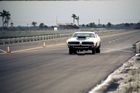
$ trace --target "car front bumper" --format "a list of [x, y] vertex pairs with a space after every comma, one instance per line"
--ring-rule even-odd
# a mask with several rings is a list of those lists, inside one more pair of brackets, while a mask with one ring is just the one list
[[80, 45], [72, 44], [68, 44], [68, 47], [71, 48], [75, 49], [84, 50], [93, 49], [94, 47], [94, 45]]

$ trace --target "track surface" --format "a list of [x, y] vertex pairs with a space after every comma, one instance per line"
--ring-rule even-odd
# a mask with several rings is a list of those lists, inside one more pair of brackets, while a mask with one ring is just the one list
[[97, 84], [101, 81], [103, 80], [112, 72], [125, 62], [133, 55], [132, 48], [131, 48], [133, 43], [140, 39], [140, 31], [137, 32], [133, 31], [135, 32], [125, 34], [121, 34], [113, 36], [107, 36], [103, 38], [102, 39], [102, 43], [101, 52], [102, 53], [93, 55], [89, 52], [83, 53], [79, 53], [76, 55], [70, 55], [68, 54], [68, 50], [66, 45], [62, 45], [45, 48], [36, 50], [28, 51], [17, 53], [0, 55], [0, 93], [86, 93]]

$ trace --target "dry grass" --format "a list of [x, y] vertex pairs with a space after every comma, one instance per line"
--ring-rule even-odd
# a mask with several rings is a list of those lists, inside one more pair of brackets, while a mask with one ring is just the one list
[[140, 93], [140, 60], [136, 59], [139, 58], [135, 56], [135, 57], [132, 58], [128, 61], [130, 62], [125, 63], [122, 67], [118, 69], [119, 73], [118, 72], [116, 76], [118, 76], [122, 79], [119, 79], [117, 82], [119, 85], [117, 89], [112, 91], [108, 91], [105, 93]]
[[94, 88], [92, 92], [91, 90], [91, 93], [96, 93], [94, 92], [99, 93], [140, 93], [140, 54], [139, 57], [137, 56], [132, 57], [129, 61], [125, 63], [118, 69], [111, 74], [101, 85], [97, 86], [97, 88]]

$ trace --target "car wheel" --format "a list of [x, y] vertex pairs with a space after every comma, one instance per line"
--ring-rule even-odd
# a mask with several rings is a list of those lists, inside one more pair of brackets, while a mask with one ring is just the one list
[[92, 54], [95, 54], [95, 48], [92, 49]]
[[69, 54], [76, 54], [77, 52], [77, 50], [72, 48], [69, 48]]
[[73, 49], [71, 48], [69, 48], [69, 54], [72, 54], [73, 53]]
[[96, 49], [96, 53], [100, 53], [100, 47], [99, 47], [97, 48]]
[[77, 50], [75, 49], [73, 49], [73, 53], [76, 54], [77, 54]]

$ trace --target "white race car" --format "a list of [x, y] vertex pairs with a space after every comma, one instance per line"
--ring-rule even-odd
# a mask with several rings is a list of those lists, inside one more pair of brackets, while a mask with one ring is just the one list
[[74, 54], [78, 52], [76, 51], [91, 50], [92, 50], [92, 54], [99, 53], [100, 53], [101, 40], [99, 36], [94, 32], [84, 32], [80, 31], [82, 32], [75, 32], [72, 36], [72, 37], [67, 40], [67, 44], [69, 49], [69, 54], [73, 54], [74, 52]]

